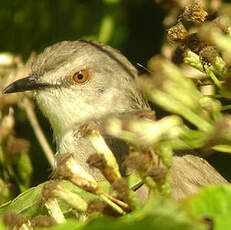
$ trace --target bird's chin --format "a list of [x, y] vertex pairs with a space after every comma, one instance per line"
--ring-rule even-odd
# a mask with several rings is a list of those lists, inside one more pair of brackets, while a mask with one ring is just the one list
[[74, 118], [78, 116], [74, 115], [70, 110], [68, 103], [64, 103], [65, 100], [61, 97], [60, 96], [55, 94], [54, 90], [46, 89], [44, 90], [37, 90], [33, 92], [33, 96], [38, 106], [42, 113], [49, 121], [53, 131], [54, 135], [59, 134], [66, 132], [66, 130], [70, 128], [74, 122]]

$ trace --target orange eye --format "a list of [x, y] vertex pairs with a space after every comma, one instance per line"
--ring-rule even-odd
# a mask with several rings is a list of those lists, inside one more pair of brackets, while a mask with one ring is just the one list
[[78, 83], [83, 83], [87, 81], [89, 76], [88, 77], [88, 72], [86, 70], [82, 70], [77, 72], [72, 76], [74, 77], [72, 77], [75, 82]]

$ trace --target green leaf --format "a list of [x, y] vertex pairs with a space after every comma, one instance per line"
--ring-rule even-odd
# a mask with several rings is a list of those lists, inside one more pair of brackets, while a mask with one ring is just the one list
[[[41, 201], [42, 197], [42, 189], [45, 184], [49, 183], [49, 181], [29, 189], [22, 193], [14, 199], [0, 206], [0, 215], [1, 215], [6, 212], [13, 211], [19, 214], [23, 214], [29, 217], [32, 217], [39, 214], [46, 213], [46, 209], [43, 206]], [[81, 189], [77, 187], [71, 183], [67, 181], [60, 181], [60, 185], [64, 188], [76, 193], [82, 197], [83, 199], [87, 201], [91, 199], [96, 197], [96, 196]], [[71, 209], [67, 204], [62, 201], [58, 200], [61, 208], [64, 214], [70, 211]], [[109, 190], [109, 186], [108, 182], [104, 181], [100, 181], [102, 182], [99, 182], [100, 186], [107, 192]]]
[[143, 183], [142, 179], [136, 174], [132, 174], [126, 177], [129, 187], [130, 188], [134, 190], [135, 189], [141, 186]]
[[[63, 229], [72, 230], [78, 230], [83, 229], [83, 227], [84, 223], [76, 221], [77, 220], [72, 219], [68, 219], [65, 223], [56, 225], [52, 227], [48, 228], [47, 228], [45, 229], [53, 230], [65, 230]], [[45, 228], [40, 228], [44, 230]]]
[[[22, 193], [14, 199], [0, 206], [0, 214], [1, 216], [4, 212], [13, 211], [19, 214], [23, 214], [29, 217], [32, 217], [45, 211], [46, 213], [46, 209], [43, 209], [42, 203], [41, 202], [42, 194], [41, 194], [43, 186], [47, 183], [49, 183], [49, 181], [29, 189]], [[60, 181], [60, 185], [64, 188], [76, 193], [82, 197], [83, 199], [87, 201], [96, 197], [96, 196], [81, 189], [77, 187], [71, 183], [67, 181]], [[135, 187], [141, 183], [141, 179], [135, 176], [130, 176], [128, 180], [131, 187]], [[98, 182], [100, 186], [104, 191], [108, 193], [110, 188], [110, 187], [109, 183], [105, 180]], [[61, 201], [59, 201], [60, 206], [64, 214], [70, 211], [71, 209], [67, 204]]]
[[195, 219], [190, 217], [186, 212], [182, 210], [179, 204], [170, 200], [160, 197], [156, 197], [148, 200], [144, 206], [137, 210], [123, 217], [115, 219], [104, 217], [94, 219], [88, 222], [83, 230], [99, 230], [103, 229], [118, 230], [116, 229], [125, 230], [136, 230], [140, 229], [151, 230], [155, 229], [168, 230], [199, 230], [206, 229], [205, 226]]
[[200, 193], [190, 198], [185, 201], [185, 204], [187, 208], [194, 217], [205, 218], [209, 218], [213, 220], [214, 224], [214, 230], [221, 230], [230, 229], [231, 223], [231, 185], [220, 185], [216, 186], [211, 186], [203, 188]]
[[32, 217], [37, 214], [39, 213], [39, 206], [38, 204], [41, 198], [41, 190], [45, 183], [44, 183], [29, 189], [22, 193], [14, 199], [0, 206], [0, 215], [1, 215], [6, 212], [13, 212], [25, 214], [27, 216]]
[[90, 217], [85, 223], [80, 222], [68, 219], [66, 223], [49, 228], [51, 230], [58, 230], [62, 229], [75, 230], [99, 230], [103, 229], [112, 230], [136, 230], [140, 229], [151, 230], [155, 229], [168, 230], [206, 230], [205, 226], [199, 221], [193, 218], [186, 213], [179, 204], [173, 201], [166, 199], [159, 196], [152, 199], [149, 199], [146, 204], [139, 209], [125, 216], [119, 218], [99, 217], [98, 215]]

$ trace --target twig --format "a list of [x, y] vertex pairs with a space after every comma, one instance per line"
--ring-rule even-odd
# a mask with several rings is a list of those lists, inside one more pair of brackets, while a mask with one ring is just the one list
[[113, 202], [120, 206], [124, 208], [129, 208], [128, 204], [110, 195], [106, 193], [103, 194], [103, 195]]
[[32, 104], [29, 100], [29, 99], [25, 97], [23, 100], [22, 106], [23, 106], [26, 112], [28, 118], [34, 131], [37, 138], [42, 148], [49, 163], [52, 167], [52, 168], [54, 167], [54, 163], [55, 161], [53, 151], [52, 151], [40, 126], [36, 116], [34, 112]]
[[101, 193], [100, 198], [104, 201], [109, 205], [120, 214], [123, 215], [127, 214], [126, 213], [125, 211], [116, 204], [110, 200], [107, 196], [104, 195], [106, 194], [102, 194]]
[[215, 75], [210, 69], [207, 65], [204, 66], [205, 70], [205, 71], [213, 81], [218, 88], [221, 88], [221, 83], [217, 78]]

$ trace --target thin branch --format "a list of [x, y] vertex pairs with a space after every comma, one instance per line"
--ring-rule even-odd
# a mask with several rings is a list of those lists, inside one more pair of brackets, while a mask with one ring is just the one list
[[28, 118], [34, 131], [37, 138], [42, 148], [49, 163], [52, 167], [53, 169], [55, 163], [54, 154], [48, 143], [44, 134], [40, 126], [33, 108], [33, 106], [31, 102], [28, 98], [25, 97], [23, 100], [22, 106], [23, 106], [26, 112]]

